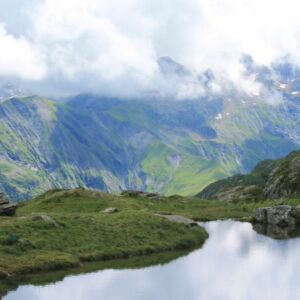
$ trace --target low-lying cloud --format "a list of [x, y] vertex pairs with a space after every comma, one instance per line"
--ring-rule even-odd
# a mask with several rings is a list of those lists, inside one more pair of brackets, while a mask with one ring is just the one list
[[[245, 68], [241, 61], [241, 56], [246, 53], [252, 56], [255, 62], [268, 66], [275, 60], [287, 55], [292, 63], [300, 66], [300, 20], [298, 16], [300, 5], [297, 0], [208, 0], [146, 0], [142, 1], [134, 0], [63, 0], [0, 0], [0, 77], [19, 80], [34, 90], [47, 95], [61, 95], [90, 92], [113, 96], [137, 97], [144, 93], [159, 91], [164, 97], [191, 98], [204, 94], [203, 82], [197, 76], [208, 69], [214, 73], [215, 79], [210, 88], [216, 92], [223, 88], [225, 78], [247, 93], [260, 94], [261, 86], [252, 75], [245, 75]], [[190, 74], [169, 76], [162, 73], [158, 61], [163, 56], [171, 57], [188, 68]]]

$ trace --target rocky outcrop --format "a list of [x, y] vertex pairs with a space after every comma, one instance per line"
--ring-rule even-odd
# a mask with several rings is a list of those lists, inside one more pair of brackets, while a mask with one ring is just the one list
[[264, 193], [267, 199], [272, 199], [286, 198], [290, 197], [297, 196], [300, 194], [300, 152], [292, 152], [287, 158], [282, 160], [273, 170], [268, 178], [264, 189]]
[[32, 220], [35, 221], [41, 221], [55, 227], [58, 227], [59, 228], [63, 226], [51, 217], [47, 215], [36, 215], [32, 217]]
[[292, 207], [288, 205], [279, 205], [281, 206], [260, 208], [256, 209], [253, 215], [253, 223], [265, 224], [270, 225], [282, 227], [286, 227], [293, 226], [300, 223], [300, 206], [294, 207]]
[[172, 222], [180, 223], [191, 226], [197, 226], [198, 224], [198, 223], [192, 220], [179, 215], [177, 215], [155, 214], [157, 216], [162, 217]]
[[300, 196], [300, 151], [294, 151], [284, 158], [277, 160], [266, 160], [257, 165], [255, 169], [248, 175], [237, 175], [216, 182], [210, 185], [197, 195], [199, 198], [206, 199], [212, 199], [228, 201], [255, 200], [275, 199], [296, 197]]
[[214, 195], [214, 199], [216, 200], [232, 202], [237, 201], [244, 201], [259, 200], [263, 198], [262, 190], [258, 187], [254, 185], [250, 185], [252, 186], [238, 186], [230, 188], [227, 189], [219, 192]]
[[281, 206], [259, 208], [255, 210], [253, 216], [252, 221], [253, 229], [257, 232], [268, 236], [275, 239], [286, 239], [294, 237], [299, 237], [300, 213], [300, 206], [294, 207], [287, 205], [279, 205]]
[[156, 193], [152, 193], [140, 191], [132, 190], [125, 190], [121, 192], [122, 197], [123, 196], [134, 197], [141, 197], [155, 199], [160, 199], [161, 197], [162, 196]]
[[5, 198], [4, 193], [0, 192], [0, 216], [13, 216], [15, 213], [17, 206], [17, 205], [12, 203], [8, 200]]

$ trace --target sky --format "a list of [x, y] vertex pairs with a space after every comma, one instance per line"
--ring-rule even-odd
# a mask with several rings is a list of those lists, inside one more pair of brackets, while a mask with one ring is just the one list
[[[256, 63], [267, 65], [280, 58], [287, 55], [293, 64], [300, 65], [300, 3], [296, 0], [142, 0], [0, 0], [0, 77], [23, 84], [38, 92], [50, 95], [63, 95], [89, 92], [120, 97], [138, 97], [144, 93], [158, 90], [163, 94], [179, 98], [196, 97], [203, 93], [203, 88], [196, 79], [198, 74], [208, 69], [212, 70], [218, 78], [226, 78], [245, 91], [251, 93], [259, 92], [260, 87], [252, 77], [245, 76], [244, 67], [241, 63], [241, 55], [246, 54], [251, 55]], [[186, 67], [191, 74], [184, 79], [162, 74], [158, 62], [159, 57], [170, 57]], [[217, 91], [219, 87], [217, 83], [213, 88]]]

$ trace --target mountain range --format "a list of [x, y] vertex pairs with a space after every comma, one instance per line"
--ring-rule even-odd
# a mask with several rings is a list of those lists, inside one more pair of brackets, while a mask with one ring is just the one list
[[[123, 99], [107, 98], [95, 95], [83, 94], [59, 101], [39, 96], [22, 93], [11, 86], [0, 88], [2, 99], [0, 103], [0, 187], [11, 199], [18, 200], [27, 199], [51, 188], [66, 188], [85, 187], [117, 192], [128, 188], [169, 194], [195, 195], [212, 182], [234, 174], [248, 172], [260, 161], [266, 159], [277, 159], [300, 147], [300, 73], [288, 63], [279, 63], [270, 68], [255, 65], [249, 58], [245, 57], [245, 64], [247, 72], [255, 74], [257, 79], [270, 92], [268, 97], [280, 97], [280, 101], [275, 104], [264, 100], [262, 95], [247, 94], [234, 87], [228, 88], [221, 93], [208, 93], [196, 99], [175, 100], [170, 98], [161, 99], [154, 94], [140, 99]], [[161, 67], [165, 73], [173, 72], [180, 78], [190, 76], [183, 66], [168, 58], [163, 58], [160, 62]], [[199, 77], [202, 83], [211, 81], [214, 75], [209, 70]]]

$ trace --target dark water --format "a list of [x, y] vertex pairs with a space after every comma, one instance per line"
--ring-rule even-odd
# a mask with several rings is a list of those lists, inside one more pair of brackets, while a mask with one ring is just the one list
[[166, 264], [135, 270], [106, 270], [88, 274], [66, 277], [63, 281], [43, 286], [21, 286], [15, 291], [9, 293], [4, 299], [9, 300], [100, 300], [138, 300], [196, 300], [200, 299], [207, 300], [271, 300], [300, 299], [300, 239], [278, 241], [258, 234], [254, 231], [249, 223], [242, 223], [231, 221], [219, 221], [204, 224], [210, 235], [203, 248], [195, 251], [186, 256]]

